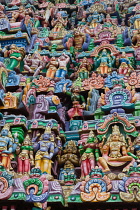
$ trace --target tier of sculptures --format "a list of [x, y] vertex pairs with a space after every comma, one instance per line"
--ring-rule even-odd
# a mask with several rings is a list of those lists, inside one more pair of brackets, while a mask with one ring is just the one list
[[58, 202], [62, 208], [71, 207], [83, 208], [83, 202], [101, 202], [108, 203], [117, 202], [121, 204], [125, 202], [140, 202], [140, 196], [140, 110], [140, 1], [126, 0], [113, 0], [109, 1], [97, 0], [69, 0], [65, 1], [59, 0], [55, 1], [39, 0], [1, 0], [0, 5], [0, 200], [4, 200], [0, 206], [1, 210], [19, 210], [17, 199], [24, 201], [23, 207], [29, 210], [56, 210]]

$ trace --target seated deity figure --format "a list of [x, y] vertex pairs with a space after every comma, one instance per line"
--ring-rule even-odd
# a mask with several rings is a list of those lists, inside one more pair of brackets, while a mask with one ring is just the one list
[[62, 156], [58, 155], [57, 154], [58, 158], [58, 162], [59, 164], [64, 166], [64, 169], [71, 168], [69, 169], [74, 169], [75, 166], [78, 166], [79, 161], [78, 159], [77, 152], [77, 148], [75, 142], [71, 140], [72, 141], [69, 141], [67, 145], [66, 145], [64, 150], [63, 151], [64, 154], [60, 155]]
[[15, 141], [12, 136], [11, 132], [9, 130], [9, 126], [10, 125], [6, 124], [5, 125], [1, 131], [0, 136], [0, 164], [2, 164], [7, 170], [11, 170], [11, 161], [14, 157], [12, 153], [14, 152], [17, 146], [17, 143], [16, 145]]
[[116, 59], [116, 65], [119, 66], [118, 72], [120, 73], [118, 74], [122, 74], [128, 76], [130, 71], [134, 70], [130, 63], [130, 62], [125, 52], [124, 51], [119, 59]]
[[77, 72], [80, 78], [83, 79], [87, 79], [89, 77], [89, 73], [91, 69], [91, 65], [87, 58], [85, 57], [84, 57], [81, 62]]
[[41, 169], [42, 172], [48, 172], [46, 173], [51, 174], [52, 162], [52, 158], [55, 153], [55, 145], [53, 141], [52, 140], [51, 129], [50, 127], [46, 127], [44, 134], [42, 135], [39, 141], [39, 142], [34, 143], [33, 147], [35, 151], [37, 151], [35, 155], [35, 167]]
[[39, 71], [45, 67], [45, 64], [42, 60], [42, 58], [38, 52], [33, 52], [35, 53], [31, 56], [30, 54], [25, 56], [24, 61], [24, 70], [31, 73], [34, 73], [34, 76], [36, 76], [41, 72]]
[[20, 68], [20, 63], [22, 60], [25, 54], [25, 49], [22, 47], [18, 47], [14, 44], [11, 44], [9, 51], [8, 48], [4, 53], [4, 57], [9, 57], [10, 59], [10, 61], [9, 64], [5, 67], [9, 70], [14, 70], [14, 68]]
[[63, 18], [60, 13], [55, 21], [54, 17], [51, 22], [52, 28], [53, 26], [52, 32], [57, 32], [64, 31], [68, 21], [63, 19]]
[[101, 53], [101, 54], [96, 57], [95, 60], [95, 68], [97, 68], [97, 72], [100, 74], [107, 74], [111, 72], [111, 69], [113, 65], [115, 60], [115, 56], [110, 55], [105, 48]]
[[127, 144], [125, 140], [125, 137], [121, 134], [118, 126], [116, 125], [112, 127], [112, 134], [110, 134], [105, 144], [103, 140], [103, 142], [99, 144], [99, 147], [102, 154], [102, 157], [99, 157], [98, 162], [99, 160], [99, 165], [102, 167], [104, 172], [110, 171], [109, 165], [110, 166], [116, 167], [121, 166], [128, 162], [131, 162], [122, 170], [125, 171], [130, 168], [129, 167], [134, 161], [133, 157], [129, 156], [127, 153]]

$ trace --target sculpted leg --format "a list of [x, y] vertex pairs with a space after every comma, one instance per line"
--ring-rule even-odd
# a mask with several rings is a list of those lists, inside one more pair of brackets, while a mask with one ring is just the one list
[[41, 159], [39, 160], [35, 160], [35, 167], [40, 168], [41, 168]]
[[99, 157], [98, 161], [99, 163], [103, 168], [103, 172], [105, 172], [110, 171], [110, 170], [105, 159], [103, 157]]

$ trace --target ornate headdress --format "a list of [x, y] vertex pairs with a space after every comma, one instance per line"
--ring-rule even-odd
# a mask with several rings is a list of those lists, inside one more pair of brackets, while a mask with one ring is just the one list
[[119, 134], [120, 136], [120, 133], [119, 126], [115, 125], [112, 127], [112, 134]]
[[45, 129], [44, 133], [52, 134], [51, 133], [51, 127], [49, 126], [48, 125]]

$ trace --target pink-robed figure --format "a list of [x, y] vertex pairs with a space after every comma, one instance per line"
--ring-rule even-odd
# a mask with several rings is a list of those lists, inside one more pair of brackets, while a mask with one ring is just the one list
[[91, 170], [95, 168], [95, 164], [96, 154], [97, 150], [96, 152], [96, 147], [97, 139], [94, 134], [93, 131], [90, 131], [88, 138], [84, 146], [80, 145], [79, 147], [81, 155], [82, 153], [81, 160], [81, 177], [83, 178], [87, 176], [91, 171]]
[[17, 154], [19, 151], [18, 160], [18, 173], [22, 175], [23, 174], [28, 174], [30, 171], [31, 165], [34, 166], [33, 151], [33, 147], [31, 146], [30, 139], [29, 135], [28, 134], [24, 140], [23, 144], [22, 144], [21, 148], [17, 148]]

